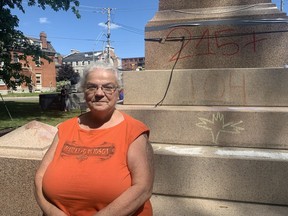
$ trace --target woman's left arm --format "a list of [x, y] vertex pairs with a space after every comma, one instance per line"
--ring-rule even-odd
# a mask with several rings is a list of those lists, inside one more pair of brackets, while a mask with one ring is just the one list
[[146, 134], [142, 134], [131, 144], [128, 150], [128, 166], [131, 173], [132, 179], [132, 186], [130, 187], [110, 204], [95, 215], [100, 216], [110, 216], [114, 215], [121, 216], [125, 216], [132, 215], [151, 197], [152, 193], [154, 177], [153, 151], [153, 149]]

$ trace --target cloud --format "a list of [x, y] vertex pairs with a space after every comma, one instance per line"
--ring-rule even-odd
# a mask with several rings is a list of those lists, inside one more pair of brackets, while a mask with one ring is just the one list
[[46, 24], [50, 23], [50, 22], [47, 17], [43, 17], [39, 18], [39, 23], [42, 24]]
[[[116, 24], [112, 23], [111, 22], [110, 28], [113, 29], [121, 28], [122, 27]], [[97, 25], [105, 28], [107, 28], [107, 25], [104, 23], [102, 22]]]

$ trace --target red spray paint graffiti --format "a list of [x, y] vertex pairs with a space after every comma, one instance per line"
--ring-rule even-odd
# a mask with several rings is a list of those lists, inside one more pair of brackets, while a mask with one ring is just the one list
[[[216, 55], [229, 56], [233, 56], [238, 54], [245, 49], [251, 48], [249, 52], [256, 53], [260, 42], [268, 39], [260, 36], [254, 32], [243, 34], [241, 34], [234, 29], [230, 28], [213, 31], [209, 30], [208, 28], [203, 31], [200, 36], [193, 36], [192, 32], [187, 28], [173, 28], [164, 38], [175, 37], [180, 35], [185, 38], [185, 40], [179, 60], [182, 59], [192, 58], [196, 56], [207, 56]], [[169, 60], [168, 62], [175, 61], [180, 51], [176, 51]]]

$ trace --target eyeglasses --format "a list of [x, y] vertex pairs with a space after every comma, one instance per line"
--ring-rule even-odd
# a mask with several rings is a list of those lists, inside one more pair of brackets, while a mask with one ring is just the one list
[[99, 88], [106, 94], [113, 94], [118, 88], [117, 86], [110, 84], [106, 84], [98, 86], [99, 85], [93, 84], [87, 84], [86, 87], [86, 91], [89, 93], [95, 93]]

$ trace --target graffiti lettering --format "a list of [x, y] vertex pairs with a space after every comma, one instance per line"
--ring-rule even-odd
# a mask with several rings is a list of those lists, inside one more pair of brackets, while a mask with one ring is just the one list
[[[164, 38], [184, 37], [185, 41], [182, 48], [182, 52], [178, 60], [183, 59], [192, 58], [196, 56], [209, 56], [214, 55], [233, 56], [239, 54], [248, 48], [251, 47], [251, 51], [256, 54], [257, 48], [261, 42], [262, 42], [268, 39], [260, 36], [259, 36], [254, 32], [243, 34], [237, 33], [235, 29], [230, 28], [213, 31], [206, 29], [196, 37], [192, 37], [192, 32], [187, 28], [173, 28]], [[171, 57], [168, 62], [175, 61], [180, 51], [178, 50], [177, 52], [173, 53]]]

